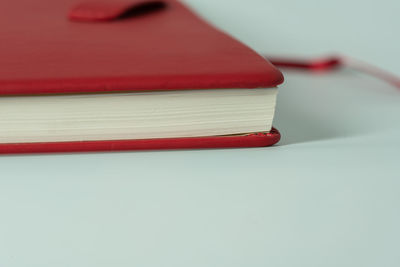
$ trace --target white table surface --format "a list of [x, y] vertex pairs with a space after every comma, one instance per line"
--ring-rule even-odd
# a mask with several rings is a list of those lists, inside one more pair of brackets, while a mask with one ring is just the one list
[[[14, 267], [57, 266], [91, 267], [120, 266], [160, 267], [217, 266], [306, 266], [400, 266], [400, 91], [374, 78], [348, 70], [333, 73], [314, 75], [302, 72], [285, 72], [287, 82], [281, 87], [275, 125], [283, 134], [283, 141], [276, 147], [249, 149], [61, 155], [0, 156], [0, 266]], [[209, 20], [259, 51], [273, 55], [320, 55], [334, 50], [371, 62], [400, 74], [399, 51], [400, 4], [393, 0], [370, 1], [352, 0], [323, 1], [255, 0], [189, 0], [190, 4]]]

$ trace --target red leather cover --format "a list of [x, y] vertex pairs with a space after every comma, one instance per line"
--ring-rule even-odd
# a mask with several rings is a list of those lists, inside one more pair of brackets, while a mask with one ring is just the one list
[[280, 133], [275, 129], [268, 133], [258, 133], [241, 136], [219, 136], [207, 137], [185, 138], [156, 139], [138, 140], [125, 140], [103, 141], [62, 142], [54, 143], [37, 143], [15, 144], [0, 144], [0, 154], [45, 153], [59, 153], [115, 151], [144, 150], [162, 150], [185, 149], [227, 148], [263, 147], [272, 145], [280, 141]]
[[[87, 0], [42, 0], [38, 1], [26, 0], [0, 0], [0, 69], [0, 94], [35, 94], [138, 90], [166, 90], [189, 89], [273, 87], [284, 81], [280, 71], [262, 57], [244, 45], [207, 24], [178, 2], [174, 0], [164, 0], [165, 7], [148, 12], [132, 12], [141, 6], [138, 0], [92, 0], [88, 3], [81, 3]], [[123, 17], [125, 11], [131, 11], [130, 17]]]
[[[146, 0], [96, 0], [89, 2], [82, 0], [22, 0], [14, 1], [0, 1], [0, 69], [0, 95], [8, 95], [80, 93], [123, 91], [234, 88], [274, 87], [283, 82], [283, 75], [273, 65], [249, 48], [206, 23], [177, 1], [173, 0], [156, 1]], [[271, 145], [279, 140], [279, 133], [274, 131], [268, 134], [241, 136], [145, 140], [12, 144], [0, 144], [0, 153], [97, 151], [110, 150], [153, 149], [264, 146]]]

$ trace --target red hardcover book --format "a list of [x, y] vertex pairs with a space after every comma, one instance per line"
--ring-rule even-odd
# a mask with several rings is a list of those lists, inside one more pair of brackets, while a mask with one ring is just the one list
[[[39, 0], [1, 1], [0, 32], [0, 102], [0, 110], [12, 101], [21, 105], [20, 111], [25, 113], [22, 102], [30, 98], [47, 98], [73, 94], [90, 96], [96, 94], [106, 95], [137, 92], [203, 91], [210, 90], [241, 89], [274, 88], [283, 82], [283, 75], [273, 65], [248, 47], [206, 23], [178, 1], [172, 0], [155, 1], [143, 0], [130, 0], [112, 1], [96, 0], [89, 2], [82, 0]], [[173, 136], [162, 138], [151, 137], [112, 139], [86, 138], [66, 140], [17, 138], [16, 130], [6, 132], [10, 137], [2, 139], [0, 130], [0, 153], [35, 153], [58, 152], [111, 151], [157, 149], [215, 148], [271, 146], [280, 140], [279, 132], [272, 128], [272, 130], [248, 133], [221, 134], [205, 136]], [[23, 129], [29, 122], [31, 111], [27, 110], [26, 121], [17, 127]], [[0, 119], [8, 118], [8, 110], [4, 109]]]

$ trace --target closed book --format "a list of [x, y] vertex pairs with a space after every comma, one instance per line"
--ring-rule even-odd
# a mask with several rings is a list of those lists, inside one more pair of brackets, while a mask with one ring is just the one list
[[172, 0], [155, 1], [143, 0], [99, 1], [81, 2], [85, 0], [1, 1], [0, 32], [0, 153], [32, 153], [109, 151], [165, 149], [223, 148], [269, 146], [279, 141], [280, 133], [272, 127], [278, 85], [283, 82], [283, 75], [272, 64], [245, 45], [207, 23], [178, 1]]

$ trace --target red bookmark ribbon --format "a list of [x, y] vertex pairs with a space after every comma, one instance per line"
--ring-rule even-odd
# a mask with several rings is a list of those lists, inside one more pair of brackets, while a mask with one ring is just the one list
[[266, 57], [272, 64], [279, 68], [290, 68], [303, 69], [311, 71], [330, 71], [335, 70], [339, 68], [348, 67], [372, 76], [387, 82], [400, 89], [400, 78], [394, 74], [362, 61], [342, 56], [332, 56], [328, 57], [314, 59], [302, 59], [284, 58]]

